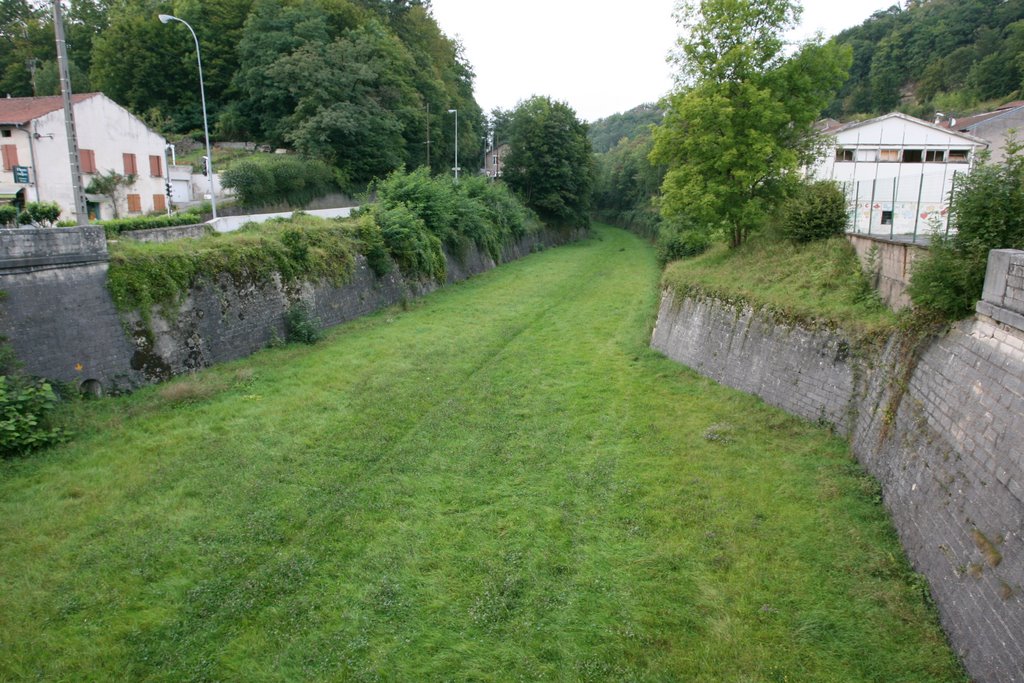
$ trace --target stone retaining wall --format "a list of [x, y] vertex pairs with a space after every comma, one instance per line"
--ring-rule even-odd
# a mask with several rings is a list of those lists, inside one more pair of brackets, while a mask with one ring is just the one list
[[[238, 282], [225, 275], [198, 281], [171, 320], [155, 306], [146, 325], [140, 314], [118, 315], [106, 286], [107, 254], [102, 229], [92, 227], [47, 231], [0, 231], [0, 289], [7, 294], [0, 304], [0, 334], [8, 338], [28, 373], [94, 390], [123, 391], [223, 361], [241, 358], [267, 346], [275, 335], [284, 338], [284, 313], [297, 302], [306, 303], [325, 328], [436, 289], [437, 283], [407, 280], [396, 269], [379, 279], [359, 256], [350, 282], [338, 288], [326, 282], [307, 282], [292, 286], [275, 279], [261, 284]], [[449, 284], [496, 267], [494, 260], [474, 247], [461, 254], [446, 254]], [[553, 246], [580, 238], [583, 234], [546, 231], [504, 246], [503, 261], [525, 256], [539, 246]], [[29, 232], [38, 233], [34, 242]]]
[[987, 315], [960, 323], [925, 344], [905, 386], [901, 381], [913, 361], [897, 337], [880, 348], [859, 347], [840, 330], [808, 329], [755, 310], [712, 299], [675, 298], [671, 292], [665, 292], [651, 346], [721, 383], [755, 394], [791, 413], [830, 424], [850, 439], [854, 455], [882, 485], [884, 500], [913, 567], [928, 578], [945, 630], [973, 680], [983, 683], [1024, 683], [1024, 332]]

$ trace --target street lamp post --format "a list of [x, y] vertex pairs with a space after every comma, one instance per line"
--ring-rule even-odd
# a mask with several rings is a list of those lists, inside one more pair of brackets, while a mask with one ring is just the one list
[[459, 173], [460, 169], [459, 167], [458, 144], [458, 109], [449, 109], [448, 113], [455, 113], [455, 155], [454, 176], [454, 181], [457, 185], [459, 178]]
[[196, 48], [202, 107], [205, 140], [207, 155], [205, 163], [209, 181], [212, 215], [215, 220], [217, 215], [212, 156], [208, 127], [207, 115], [199, 41], [192, 27], [183, 19], [168, 14], [160, 14], [159, 19], [164, 25], [171, 21], [177, 21], [185, 25], [192, 35]]

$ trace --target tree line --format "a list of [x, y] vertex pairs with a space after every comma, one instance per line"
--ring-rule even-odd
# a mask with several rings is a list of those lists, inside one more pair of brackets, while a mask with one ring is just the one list
[[913, 115], [929, 119], [938, 111], [961, 114], [970, 112], [987, 102], [1010, 99], [1019, 93], [1024, 79], [1024, 0], [909, 0], [875, 13], [860, 25], [839, 33], [831, 42], [850, 47], [853, 57], [849, 77], [828, 108], [827, 113], [837, 119], [855, 114], [883, 114], [898, 108]]
[[[452, 109], [458, 110], [460, 165], [476, 169], [482, 154], [485, 118], [473, 95], [473, 72], [458, 43], [444, 35], [431, 14], [428, 0], [71, 0], [65, 17], [70, 71], [75, 92], [100, 90], [165, 134], [197, 134], [202, 125], [194, 44], [184, 27], [175, 23], [162, 25], [157, 14], [180, 16], [194, 28], [201, 45], [208, 107], [214, 138], [250, 140], [293, 149], [337, 167], [343, 184], [360, 187], [400, 166], [428, 166], [437, 173], [452, 167], [455, 145]], [[50, 95], [59, 93], [50, 3], [33, 0], [1, 0], [0, 5], [0, 92], [14, 96]]]

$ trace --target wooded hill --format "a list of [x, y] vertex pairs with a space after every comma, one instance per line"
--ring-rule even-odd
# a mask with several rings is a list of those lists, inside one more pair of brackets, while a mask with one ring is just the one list
[[898, 108], [908, 113], [930, 119], [936, 111], [963, 114], [991, 100], [1007, 100], [1018, 96], [1024, 74], [1024, 0], [908, 0], [903, 7], [895, 4], [887, 10], [877, 12], [859, 26], [845, 30], [832, 39], [838, 43], [850, 45], [853, 51], [853, 63], [848, 80], [826, 113], [843, 120], [855, 114], [881, 114]]
[[[182, 18], [193, 27], [201, 44], [204, 76], [213, 136], [220, 139], [248, 140], [289, 147], [319, 158], [340, 169], [342, 183], [360, 185], [401, 165], [416, 167], [428, 163], [437, 172], [452, 166], [454, 142], [451, 108], [459, 112], [460, 159], [471, 169], [482, 152], [483, 117], [472, 91], [473, 73], [458, 44], [444, 35], [431, 15], [428, 0], [71, 0], [65, 19], [73, 88], [77, 92], [102, 91], [165, 134], [196, 133], [202, 124], [194, 43], [186, 28], [174, 21], [164, 26], [156, 16], [162, 12]], [[25, 96], [59, 93], [50, 3], [30, 0], [0, 1], [0, 95]]]

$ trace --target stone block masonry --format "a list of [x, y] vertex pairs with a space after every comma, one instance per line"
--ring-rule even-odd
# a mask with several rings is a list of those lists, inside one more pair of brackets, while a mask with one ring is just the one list
[[108, 257], [103, 228], [83, 228], [27, 229], [0, 230], [0, 289], [5, 293], [0, 305], [0, 332], [12, 345], [15, 355], [28, 372], [78, 386], [103, 385], [109, 388], [133, 386], [142, 381], [142, 375], [131, 368], [132, 347], [106, 287]]
[[[914, 569], [927, 577], [946, 632], [974, 682], [1024, 683], [1024, 331], [986, 315], [958, 323], [940, 337], [927, 342], [904, 387], [896, 379], [907, 375], [909, 360], [896, 337], [880, 348], [859, 348], [841, 330], [809, 329], [775, 318], [769, 313], [712, 299], [676, 298], [666, 291], [652, 339], [652, 347], [722, 383], [760, 396], [768, 402], [807, 419], [826, 422], [850, 439], [854, 455], [882, 485], [884, 500]], [[1018, 262], [1015, 255], [1004, 260], [1010, 284]]]
[[[240, 358], [266, 347], [274, 336], [284, 337], [284, 313], [298, 301], [307, 304], [323, 326], [331, 326], [429, 292], [437, 288], [436, 283], [404, 279], [396, 269], [379, 279], [359, 256], [351, 281], [338, 288], [326, 282], [306, 282], [287, 286], [278, 278], [259, 284], [237, 282], [225, 275], [201, 280], [194, 285], [173, 317], [166, 318], [156, 306], [151, 312], [151, 324], [143, 324], [141, 313], [118, 315], [106, 286], [108, 257], [102, 228], [70, 228], [51, 230], [0, 230], [0, 289], [7, 293], [0, 305], [0, 335], [7, 336], [26, 372], [95, 391], [124, 391], [224, 361]], [[449, 284], [496, 267], [493, 258], [471, 247], [463, 254], [446, 254]], [[525, 256], [539, 246], [553, 246], [580, 238], [583, 234], [546, 231], [503, 246], [503, 261]]]

